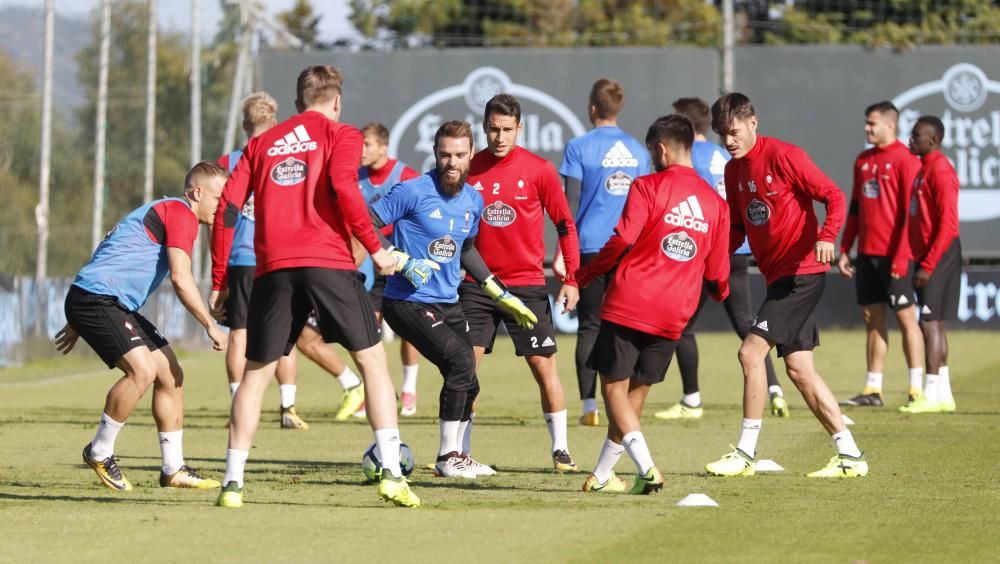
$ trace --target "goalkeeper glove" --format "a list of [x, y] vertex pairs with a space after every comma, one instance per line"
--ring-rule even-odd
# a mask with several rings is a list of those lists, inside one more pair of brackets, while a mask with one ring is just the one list
[[532, 329], [537, 322], [537, 317], [532, 311], [528, 309], [520, 299], [509, 292], [502, 282], [493, 275], [491, 275], [480, 285], [487, 295], [496, 302], [498, 306], [513, 318], [519, 326], [525, 329]]
[[391, 256], [396, 262], [396, 273], [400, 275], [411, 283], [415, 288], [419, 288], [427, 284], [430, 278], [435, 270], [440, 270], [440, 266], [434, 261], [429, 259], [416, 259], [411, 257], [406, 253], [392, 246], [389, 251]]

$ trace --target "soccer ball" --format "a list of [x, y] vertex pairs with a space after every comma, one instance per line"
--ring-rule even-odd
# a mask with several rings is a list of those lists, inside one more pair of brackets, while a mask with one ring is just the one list
[[[372, 442], [364, 452], [361, 463], [362, 471], [368, 481], [376, 483], [381, 479], [382, 466], [380, 453], [375, 442]], [[400, 442], [400, 466], [403, 477], [408, 476], [413, 472], [415, 463], [411, 449], [407, 444]]]

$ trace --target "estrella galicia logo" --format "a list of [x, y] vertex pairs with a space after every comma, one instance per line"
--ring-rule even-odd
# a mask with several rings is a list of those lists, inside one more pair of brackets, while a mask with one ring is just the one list
[[668, 234], [662, 241], [661, 246], [662, 250], [667, 257], [680, 262], [688, 262], [696, 256], [698, 248], [694, 240], [684, 231]]
[[880, 186], [878, 182], [877, 178], [871, 178], [863, 183], [862, 188], [862, 192], [864, 197], [871, 199], [878, 199], [880, 192]]
[[626, 196], [634, 179], [624, 172], [619, 170], [608, 177], [605, 182], [605, 188], [608, 193], [615, 196]]
[[484, 208], [482, 220], [490, 226], [503, 228], [512, 224], [516, 219], [516, 213], [515, 209], [499, 200]]
[[250, 221], [255, 221], [254, 209], [254, 196], [252, 193], [244, 205], [241, 211], [241, 215], [246, 219]]
[[770, 209], [766, 203], [757, 198], [753, 198], [746, 208], [745, 215], [747, 219], [752, 225], [759, 226], [766, 224], [768, 222], [770, 215]]
[[440, 263], [447, 263], [452, 261], [457, 254], [458, 246], [456, 241], [449, 235], [445, 236], [430, 242], [428, 246], [428, 252], [431, 258]]
[[306, 163], [292, 157], [290, 157], [272, 167], [270, 174], [272, 181], [281, 186], [292, 186], [301, 183], [306, 179], [307, 173], [307, 168]]

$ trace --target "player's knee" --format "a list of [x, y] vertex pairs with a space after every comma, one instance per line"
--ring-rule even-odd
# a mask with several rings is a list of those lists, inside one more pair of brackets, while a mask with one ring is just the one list
[[449, 352], [445, 368], [446, 377], [445, 388], [455, 391], [468, 392], [474, 388], [478, 389], [478, 383], [476, 377], [476, 366], [474, 353], [471, 348], [465, 347], [461, 348], [456, 348]]
[[145, 389], [157, 381], [157, 370], [152, 364], [133, 367], [125, 374], [129, 379], [133, 380], [140, 389]]
[[757, 347], [752, 344], [748, 341], [745, 341], [740, 347], [737, 354], [739, 363], [744, 367], [756, 364], [762, 360], [762, 356]]

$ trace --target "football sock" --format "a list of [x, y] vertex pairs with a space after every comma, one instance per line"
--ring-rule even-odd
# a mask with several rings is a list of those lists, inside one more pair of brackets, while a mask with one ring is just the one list
[[235, 481], [238, 487], [242, 488], [245, 465], [249, 455], [249, 451], [233, 449], [227, 449], [226, 454], [226, 469], [223, 481], [223, 486]]
[[356, 387], [361, 384], [361, 380], [349, 367], [345, 367], [344, 373], [336, 376], [336, 378], [344, 390], [348, 390]]
[[452, 452], [460, 452], [460, 444], [459, 431], [460, 421], [453, 421], [439, 420], [440, 432], [440, 437], [439, 456]]
[[401, 390], [401, 392], [412, 394], [416, 393], [417, 380], [419, 368], [419, 364], [412, 365], [403, 365], [403, 380]]
[[779, 397], [783, 397], [783, 388], [779, 385], [771, 385], [768, 389], [769, 395], [775, 395]]
[[294, 406], [296, 397], [297, 386], [294, 384], [283, 384], [279, 386], [281, 406], [284, 409]]
[[919, 392], [922, 388], [923, 384], [923, 368], [910, 368], [909, 371], [909, 388], [910, 390]]
[[736, 447], [752, 458], [756, 458], [756, 446], [761, 429], [762, 419], [748, 419], [744, 418], [742, 421], [742, 428], [739, 440]]
[[106, 414], [102, 414], [101, 420], [94, 438], [91, 443], [91, 456], [93, 460], [101, 461], [111, 456], [114, 452], [114, 447], [117, 436], [125, 423], [116, 421]]
[[864, 394], [882, 393], [883, 384], [883, 373], [879, 372], [868, 372], [866, 383], [864, 390]]
[[695, 392], [691, 394], [684, 394], [682, 397], [681, 402], [688, 407], [699, 407], [701, 404], [700, 392]]
[[564, 408], [564, 410], [557, 412], [543, 414], [551, 439], [551, 448], [553, 452], [560, 450], [568, 451], [567, 432], [567, 412]]
[[939, 375], [937, 391], [937, 398], [939, 402], [953, 402], [954, 400], [950, 384], [949, 368], [946, 366], [941, 366], [939, 369]]
[[170, 432], [159, 432], [159, 441], [162, 459], [162, 469], [163, 473], [169, 476], [177, 472], [185, 463], [183, 456], [182, 441], [182, 430]]
[[644, 475], [655, 466], [643, 435], [641, 431], [634, 431], [623, 436], [623, 446], [639, 470], [639, 474]]
[[231, 396], [231, 399], [234, 398], [240, 386], [240, 382], [231, 382], [229, 385], [230, 392]]
[[596, 466], [593, 472], [599, 483], [603, 484], [607, 482], [613, 472], [615, 466], [625, 450], [623, 446], [614, 442], [610, 439], [606, 439], [603, 446]]
[[461, 421], [459, 425], [458, 437], [461, 445], [460, 453], [471, 455], [471, 442], [473, 426], [473, 420], [476, 414], [471, 414], [469, 421]]
[[583, 412], [586, 413], [594, 412], [598, 411], [597, 403], [595, 398], [588, 398], [583, 400]]
[[839, 454], [854, 457], [861, 457], [861, 452], [857, 446], [850, 430], [845, 429], [845, 430], [832, 435], [832, 439]]
[[938, 374], [927, 374], [926, 381], [923, 394], [929, 402], [935, 402], [939, 401], [938, 392], [938, 384], [940, 378]]
[[400, 443], [399, 430], [396, 428], [374, 430], [375, 442], [381, 456], [383, 470], [388, 470], [393, 477], [397, 478], [401, 477], [400, 461]]

